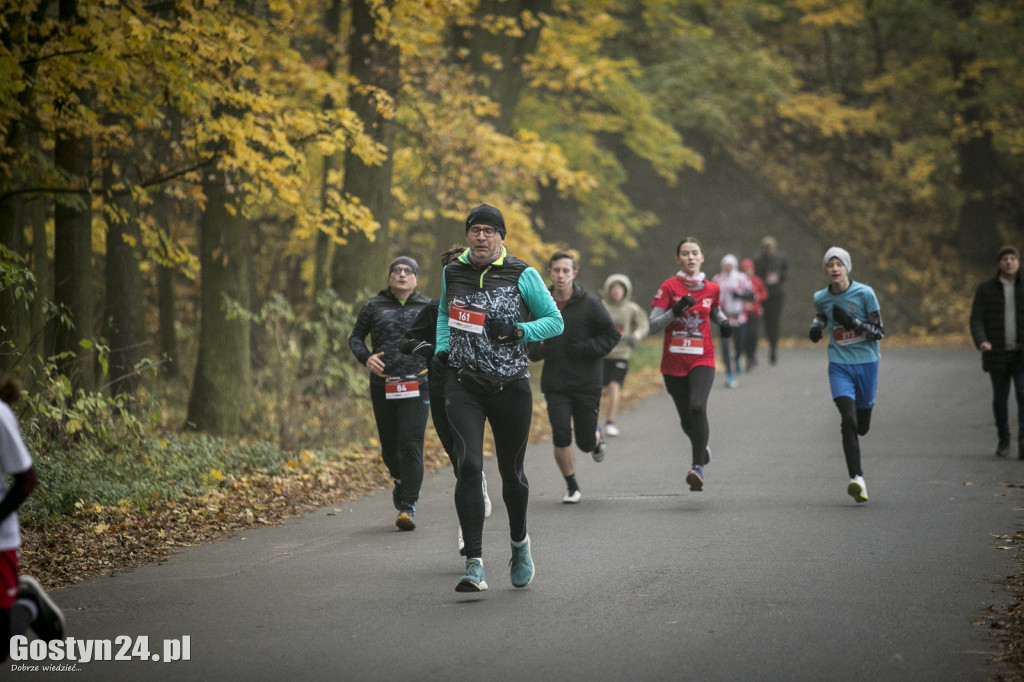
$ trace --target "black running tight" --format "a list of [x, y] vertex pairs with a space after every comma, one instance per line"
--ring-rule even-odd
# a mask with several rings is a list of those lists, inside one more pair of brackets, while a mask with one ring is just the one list
[[507, 510], [511, 540], [518, 542], [526, 537], [526, 521], [529, 487], [523, 466], [532, 418], [532, 394], [528, 378], [513, 380], [492, 394], [462, 386], [454, 372], [449, 372], [445, 388], [445, 404], [452, 431], [454, 453], [458, 466], [455, 503], [465, 543], [464, 556], [482, 558], [482, 535], [484, 523], [484, 507], [482, 487], [483, 445], [485, 421], [490, 423], [495, 443], [495, 453], [502, 482], [502, 498]]
[[699, 366], [691, 369], [686, 376], [663, 375], [666, 388], [675, 404], [684, 433], [689, 437], [691, 444], [692, 465], [703, 465], [705, 461], [705, 453], [709, 438], [709, 426], [706, 409], [711, 388], [713, 384], [715, 371], [713, 367]]
[[840, 413], [841, 419], [841, 433], [844, 453], [850, 477], [862, 475], [859, 441], [859, 437], [867, 434], [870, 428], [871, 408], [857, 410], [854, 399], [847, 397], [837, 397], [834, 401]]

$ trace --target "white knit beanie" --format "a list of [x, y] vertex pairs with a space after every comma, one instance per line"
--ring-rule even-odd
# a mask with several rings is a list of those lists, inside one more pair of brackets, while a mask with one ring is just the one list
[[838, 258], [844, 265], [848, 274], [852, 269], [851, 258], [849, 253], [844, 249], [839, 247], [833, 246], [826, 251], [823, 260], [823, 267], [827, 267], [828, 262], [833, 258]]

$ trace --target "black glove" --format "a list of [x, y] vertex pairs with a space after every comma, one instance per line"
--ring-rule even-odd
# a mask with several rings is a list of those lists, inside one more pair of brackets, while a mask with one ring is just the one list
[[431, 360], [430, 370], [432, 375], [441, 378], [446, 374], [448, 367], [449, 351], [445, 350], [435, 354]]
[[733, 328], [728, 320], [723, 320], [720, 326], [721, 338], [730, 338], [733, 334]]
[[696, 300], [691, 296], [687, 294], [674, 304], [671, 309], [673, 315], [677, 317], [681, 315], [694, 305], [696, 305]]
[[414, 354], [424, 358], [430, 358], [433, 354], [433, 345], [425, 341], [404, 337], [400, 341], [398, 347], [400, 352], [404, 354]]
[[855, 320], [851, 317], [847, 311], [834, 304], [831, 312], [833, 319], [845, 328], [851, 330], [856, 329], [857, 324]]
[[821, 326], [812, 326], [809, 331], [809, 337], [812, 342], [816, 343], [821, 340], [823, 335]]
[[516, 337], [517, 325], [506, 320], [487, 317], [485, 324], [485, 330], [487, 335], [494, 344], [514, 344], [518, 340]]

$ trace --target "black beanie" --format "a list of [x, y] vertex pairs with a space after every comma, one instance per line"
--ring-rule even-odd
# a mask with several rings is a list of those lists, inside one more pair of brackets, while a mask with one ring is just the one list
[[410, 257], [406, 256], [399, 256], [392, 261], [389, 267], [389, 275], [397, 265], [405, 265], [411, 268], [414, 275], [418, 276], [418, 263]]
[[999, 249], [997, 257], [997, 261], [1001, 261], [1003, 257], [1008, 254], [1012, 254], [1017, 257], [1018, 261], [1020, 258], [1020, 254], [1017, 248], [1011, 245], [1006, 245]]
[[466, 221], [466, 228], [467, 232], [472, 225], [482, 225], [494, 227], [504, 240], [506, 234], [506, 230], [503, 215], [497, 208], [486, 204], [481, 204], [470, 211]]

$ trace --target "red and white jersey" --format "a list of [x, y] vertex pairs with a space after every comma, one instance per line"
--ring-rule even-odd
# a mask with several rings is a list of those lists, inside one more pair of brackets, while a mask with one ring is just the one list
[[689, 288], [678, 275], [662, 283], [652, 302], [652, 306], [668, 310], [684, 296], [689, 295], [696, 300], [696, 304], [679, 317], [675, 318], [664, 331], [661, 371], [665, 375], [684, 376], [695, 366], [715, 366], [715, 351], [712, 338], [710, 317], [713, 309], [719, 306], [720, 287], [713, 282], [705, 280], [702, 288]]
[[720, 307], [732, 324], [745, 324], [747, 320], [745, 301], [738, 295], [753, 293], [753, 285], [750, 278], [744, 273], [735, 269], [728, 273], [722, 272], [714, 276], [714, 282], [720, 286]]

